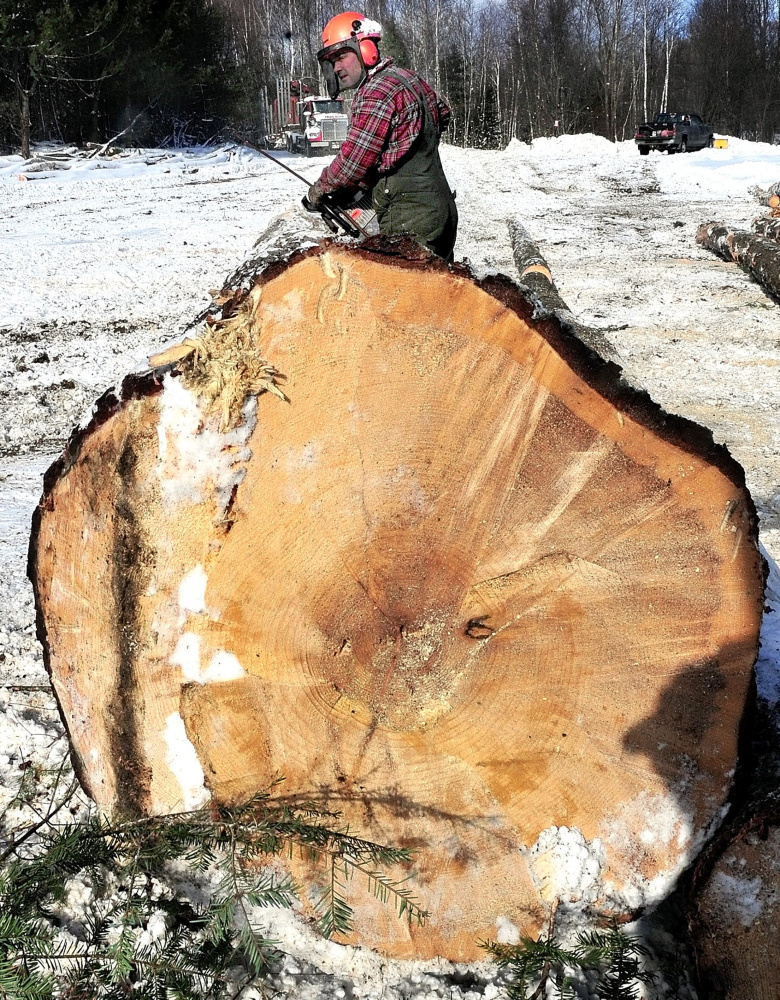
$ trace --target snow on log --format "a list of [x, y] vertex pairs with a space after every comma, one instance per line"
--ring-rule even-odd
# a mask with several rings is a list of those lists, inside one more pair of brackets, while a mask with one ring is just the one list
[[421, 928], [396, 920], [381, 903], [354, 887], [360, 941], [391, 955], [474, 959], [481, 939], [536, 933], [555, 905], [627, 914], [663, 897], [721, 816], [735, 762], [738, 727], [758, 643], [764, 585], [754, 509], [740, 466], [699, 425], [669, 414], [621, 380], [619, 367], [600, 358], [506, 277], [475, 279], [464, 265], [449, 267], [408, 240], [373, 238], [357, 248], [326, 241], [269, 264], [263, 255], [233, 275], [209, 324], [169, 362], [107, 394], [47, 474], [29, 551], [40, 635], [81, 780], [100, 808], [115, 816], [143, 815], [244, 800], [283, 774], [285, 797], [339, 809], [353, 833], [416, 850], [412, 887], [432, 918]]
[[774, 241], [744, 230], [736, 230], [719, 223], [711, 222], [700, 225], [696, 239], [701, 246], [728, 261], [737, 263], [773, 296], [780, 297], [780, 248]]
[[780, 978], [780, 959], [777, 948], [777, 927], [780, 920], [780, 828], [775, 814], [773, 823], [758, 815], [741, 830], [718, 858], [703, 882], [698, 885], [691, 928], [700, 987], [704, 995], [722, 1000], [776, 1000]]

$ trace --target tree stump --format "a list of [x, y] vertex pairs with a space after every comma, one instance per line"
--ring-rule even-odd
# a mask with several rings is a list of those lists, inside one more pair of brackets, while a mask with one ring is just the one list
[[535, 932], [556, 903], [625, 915], [663, 897], [720, 817], [735, 761], [738, 725], [757, 648], [763, 586], [754, 510], [741, 469], [702, 427], [663, 411], [551, 316], [533, 319], [534, 304], [506, 277], [474, 279], [464, 266], [449, 267], [410, 241], [376, 239], [354, 248], [326, 241], [264, 268], [237, 271], [207, 332], [157, 360], [166, 364], [106, 395], [49, 472], [34, 524], [30, 563], [46, 660], [72, 743], [77, 773], [99, 806], [111, 815], [144, 815], [243, 800], [283, 775], [282, 795], [338, 808], [353, 833], [416, 850], [412, 887], [431, 918], [422, 928], [396, 921], [378, 901], [354, 889], [359, 941], [392, 955], [466, 960], [480, 956], [479, 940]]

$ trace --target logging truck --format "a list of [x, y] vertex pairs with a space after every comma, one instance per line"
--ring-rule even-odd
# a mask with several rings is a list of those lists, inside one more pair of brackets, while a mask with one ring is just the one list
[[347, 133], [348, 119], [342, 99], [333, 100], [325, 96], [307, 96], [301, 99], [292, 98], [291, 119], [285, 131], [287, 151], [301, 153], [310, 156], [321, 150], [325, 152], [337, 152]]

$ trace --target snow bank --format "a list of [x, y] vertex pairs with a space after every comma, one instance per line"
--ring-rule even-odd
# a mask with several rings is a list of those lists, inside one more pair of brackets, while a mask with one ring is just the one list
[[539, 156], [554, 158], [562, 156], [591, 156], [596, 155], [614, 157], [616, 150], [615, 144], [604, 137], [589, 133], [565, 135], [555, 137], [542, 137], [534, 139], [532, 146], [533, 152]]
[[[0, 157], [0, 183], [15, 184], [47, 180], [65, 184], [90, 180], [96, 181], [137, 179], [174, 173], [195, 175], [203, 170], [207, 178], [216, 172], [223, 176], [273, 168], [262, 155], [246, 147], [228, 144], [218, 147], [192, 147], [172, 150], [160, 149], [129, 149], [109, 157], [92, 157], [74, 147], [66, 148], [46, 145], [36, 148], [31, 159], [27, 161], [18, 155]], [[283, 153], [274, 155], [287, 156]]]
[[[652, 152], [647, 159], [656, 174], [662, 194], [695, 200], [744, 197], [750, 187], [757, 185], [764, 188], [780, 179], [780, 146], [753, 142], [728, 137], [728, 149], [707, 149], [685, 154], [670, 155]], [[622, 143], [630, 157], [636, 154], [635, 143]]]
[[[686, 201], [744, 197], [753, 185], [765, 187], [780, 179], [780, 146], [754, 142], [728, 137], [728, 149], [700, 149], [693, 153], [671, 155], [655, 152], [640, 159], [634, 140], [614, 143], [603, 137], [588, 133], [555, 137], [538, 137], [530, 145], [513, 138], [501, 155], [506, 163], [534, 160], [536, 166], [551, 171], [557, 168], [561, 160], [580, 160], [593, 166], [600, 166], [621, 172], [615, 161], [628, 161], [627, 165], [651, 171], [656, 175], [661, 194]], [[482, 151], [481, 156], [491, 155]]]

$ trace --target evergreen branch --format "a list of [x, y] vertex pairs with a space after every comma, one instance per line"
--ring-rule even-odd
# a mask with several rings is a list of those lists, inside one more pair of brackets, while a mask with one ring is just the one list
[[403, 887], [403, 883], [408, 881], [410, 877], [398, 881], [391, 880], [383, 871], [370, 869], [363, 863], [346, 855], [344, 862], [365, 876], [370, 889], [376, 898], [385, 903], [393, 899], [399, 917], [406, 917], [409, 922], [416, 920], [419, 925], [423, 925], [430, 915], [428, 911], [422, 909], [416, 900], [410, 888]]
[[[291, 907], [298, 895], [292, 878], [255, 867], [265, 857], [278, 855], [296, 845], [328, 861], [328, 877], [317, 906], [320, 927], [325, 934], [348, 933], [354, 913], [344, 897], [347, 883], [355, 871], [365, 875], [369, 889], [381, 900], [393, 902], [398, 915], [421, 921], [426, 917], [403, 880], [393, 880], [380, 869], [382, 862], [409, 861], [409, 851], [383, 847], [327, 825], [337, 814], [307, 808], [302, 814], [286, 805], [271, 802], [266, 792], [240, 807], [114, 823], [95, 816], [83, 822], [57, 823], [56, 814], [73, 794], [59, 795], [65, 765], [60, 765], [45, 810], [6, 847], [0, 871], [0, 996], [23, 1000], [126, 1000], [128, 993], [151, 1000], [217, 1000], [228, 993], [229, 971], [238, 958], [249, 970], [235, 997], [267, 970], [273, 944], [252, 921], [252, 907]], [[174, 863], [196, 876], [214, 866], [221, 877], [210, 885], [208, 903], [199, 907], [178, 894], [168, 866]], [[89, 886], [75, 940], [58, 937], [59, 907], [74, 876]], [[164, 922], [162, 937], [145, 933], [153, 917]]]
[[640, 985], [654, 982], [654, 975], [641, 967], [649, 952], [637, 940], [623, 932], [614, 920], [607, 929], [581, 932], [573, 949], [564, 948], [555, 941], [555, 910], [553, 910], [546, 933], [535, 940], [525, 937], [517, 944], [504, 944], [488, 941], [481, 944], [508, 973], [507, 994], [509, 1000], [539, 1000], [552, 994], [563, 1000], [577, 996], [569, 972], [591, 973], [592, 988], [602, 1000], [638, 1000]]
[[343, 895], [346, 878], [344, 862], [340, 855], [334, 854], [331, 858], [327, 881], [321, 889], [314, 908], [318, 913], [318, 928], [324, 936], [329, 938], [335, 933], [346, 935], [351, 932], [353, 912]]

